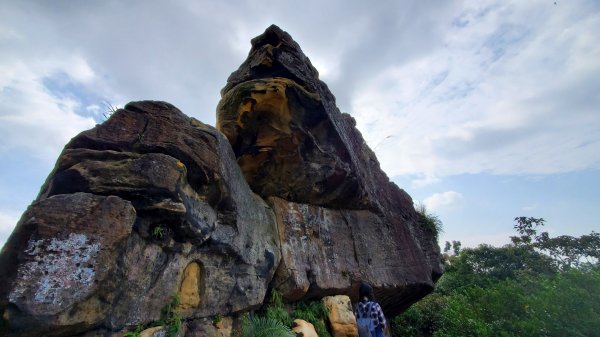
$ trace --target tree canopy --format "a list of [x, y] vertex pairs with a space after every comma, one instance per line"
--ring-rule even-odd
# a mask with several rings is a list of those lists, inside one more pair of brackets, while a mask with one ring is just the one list
[[439, 281], [434, 292], [393, 320], [392, 331], [394, 336], [433, 336], [437, 337], [452, 336], [598, 336], [600, 332], [600, 235], [596, 232], [578, 237], [566, 236], [551, 237], [547, 232], [539, 231], [546, 221], [542, 218], [517, 217], [515, 228], [517, 235], [510, 237], [511, 243], [502, 247], [486, 245], [463, 249], [459, 241], [446, 242], [443, 258], [446, 266], [446, 272]]

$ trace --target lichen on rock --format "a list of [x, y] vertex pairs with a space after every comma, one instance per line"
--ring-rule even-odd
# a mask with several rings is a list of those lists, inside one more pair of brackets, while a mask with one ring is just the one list
[[27, 262], [20, 266], [17, 277], [26, 282], [30, 280], [30, 284], [21, 283], [16, 286], [9, 296], [10, 301], [17, 302], [29, 289], [31, 283], [35, 284], [36, 289], [33, 299], [34, 303], [51, 305], [56, 310], [46, 310], [47, 313], [55, 314], [64, 304], [81, 300], [87, 288], [91, 286], [95, 278], [96, 257], [100, 249], [100, 245], [89, 241], [85, 234], [69, 233], [68, 237], [62, 240], [57, 238], [34, 240], [30, 240], [24, 253], [32, 257], [33, 261]]

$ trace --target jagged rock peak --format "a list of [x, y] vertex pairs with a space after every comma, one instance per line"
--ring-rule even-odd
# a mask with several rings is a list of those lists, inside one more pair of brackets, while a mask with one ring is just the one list
[[291, 49], [294, 49], [301, 52], [301, 48], [293, 39], [290, 34], [282, 30], [281, 28], [274, 24], [270, 25], [264, 32], [264, 33], [256, 37], [251, 40], [252, 50], [251, 48], [250, 55], [258, 49], [266, 45], [270, 45], [278, 48], [284, 46]]
[[299, 45], [291, 36], [276, 25], [272, 25], [266, 29], [264, 33], [256, 37], [251, 40], [252, 47], [247, 58], [237, 71], [233, 72], [228, 79], [226, 86], [222, 89], [221, 94], [223, 95], [237, 85], [248, 80], [253, 79], [277, 77], [282, 77], [295, 81], [306, 89], [312, 92], [316, 92], [318, 88], [322, 83], [318, 80], [319, 74], [310, 61], [302, 51]]

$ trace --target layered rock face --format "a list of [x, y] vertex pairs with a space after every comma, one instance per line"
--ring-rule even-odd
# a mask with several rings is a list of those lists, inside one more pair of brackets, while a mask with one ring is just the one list
[[374, 154], [365, 143], [351, 116], [341, 113], [335, 104], [335, 99], [297, 43], [285, 32], [273, 25], [261, 35], [252, 40], [252, 48], [246, 61], [229, 78], [217, 110], [217, 128], [225, 134], [231, 143], [239, 164], [251, 188], [269, 202], [277, 217], [282, 250], [282, 262], [276, 274], [274, 285], [290, 301], [309, 298], [320, 298], [326, 295], [347, 294], [356, 298], [356, 287], [360, 280], [370, 280], [384, 309], [390, 314], [397, 313], [432, 289], [433, 283], [442, 273], [435, 236], [422, 227], [410, 196], [391, 182], [381, 169]]
[[[150, 326], [161, 318], [161, 308], [177, 297], [176, 311], [183, 317], [186, 336], [230, 335], [232, 318], [262, 306], [270, 288], [280, 291], [288, 302], [317, 299], [332, 295], [347, 295], [356, 300], [359, 283], [366, 280], [374, 286], [376, 296], [388, 316], [393, 316], [429, 292], [442, 272], [438, 247], [433, 234], [423, 227], [408, 195], [389, 181], [349, 115], [340, 113], [332, 95], [296, 42], [275, 25], [253, 40], [248, 59], [229, 78], [217, 110], [217, 129], [185, 115], [169, 103], [149, 101], [129, 103], [100, 125], [75, 137], [65, 148], [38, 196], [23, 216], [0, 254], [0, 336], [120, 336], [131, 327]], [[216, 317], [228, 326], [212, 325]]]
[[108, 121], [75, 137], [65, 148], [38, 198], [23, 216], [0, 256], [1, 284], [3, 316], [12, 334], [20, 336], [48, 336], [71, 335], [93, 329], [118, 331], [128, 326], [142, 325], [159, 320], [162, 308], [177, 294], [180, 301], [178, 309], [185, 319], [208, 317], [257, 308], [262, 303], [280, 257], [274, 214], [265, 202], [250, 191], [237, 165], [229, 144], [223, 135], [213, 128], [186, 116], [170, 104], [159, 102], [136, 102], [115, 113]]

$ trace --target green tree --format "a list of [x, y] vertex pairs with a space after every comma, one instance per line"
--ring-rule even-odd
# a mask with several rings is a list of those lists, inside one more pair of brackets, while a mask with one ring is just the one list
[[444, 254], [446, 272], [439, 281], [434, 292], [409, 308], [406, 312], [393, 319], [392, 330], [394, 336], [425, 336], [429, 337], [452, 336], [600, 336], [600, 267], [597, 262], [600, 245], [597, 233], [575, 237], [566, 236], [550, 237], [547, 232], [540, 232], [539, 227], [544, 225], [544, 219], [519, 217], [515, 226], [518, 235], [511, 237], [512, 243], [503, 247], [484, 245], [474, 248], [461, 249], [460, 242], [446, 243]]
[[544, 218], [522, 217], [518, 217], [514, 219], [517, 223], [514, 227], [520, 236], [512, 236], [511, 240], [515, 246], [522, 247], [540, 252], [551, 257], [556, 267], [561, 270], [565, 270], [569, 268], [577, 268], [598, 266], [600, 258], [600, 234], [593, 231], [588, 235], [584, 235], [580, 237], [574, 237], [565, 235], [554, 237], [550, 237], [548, 232], [539, 232], [538, 227], [544, 226], [545, 222]]

